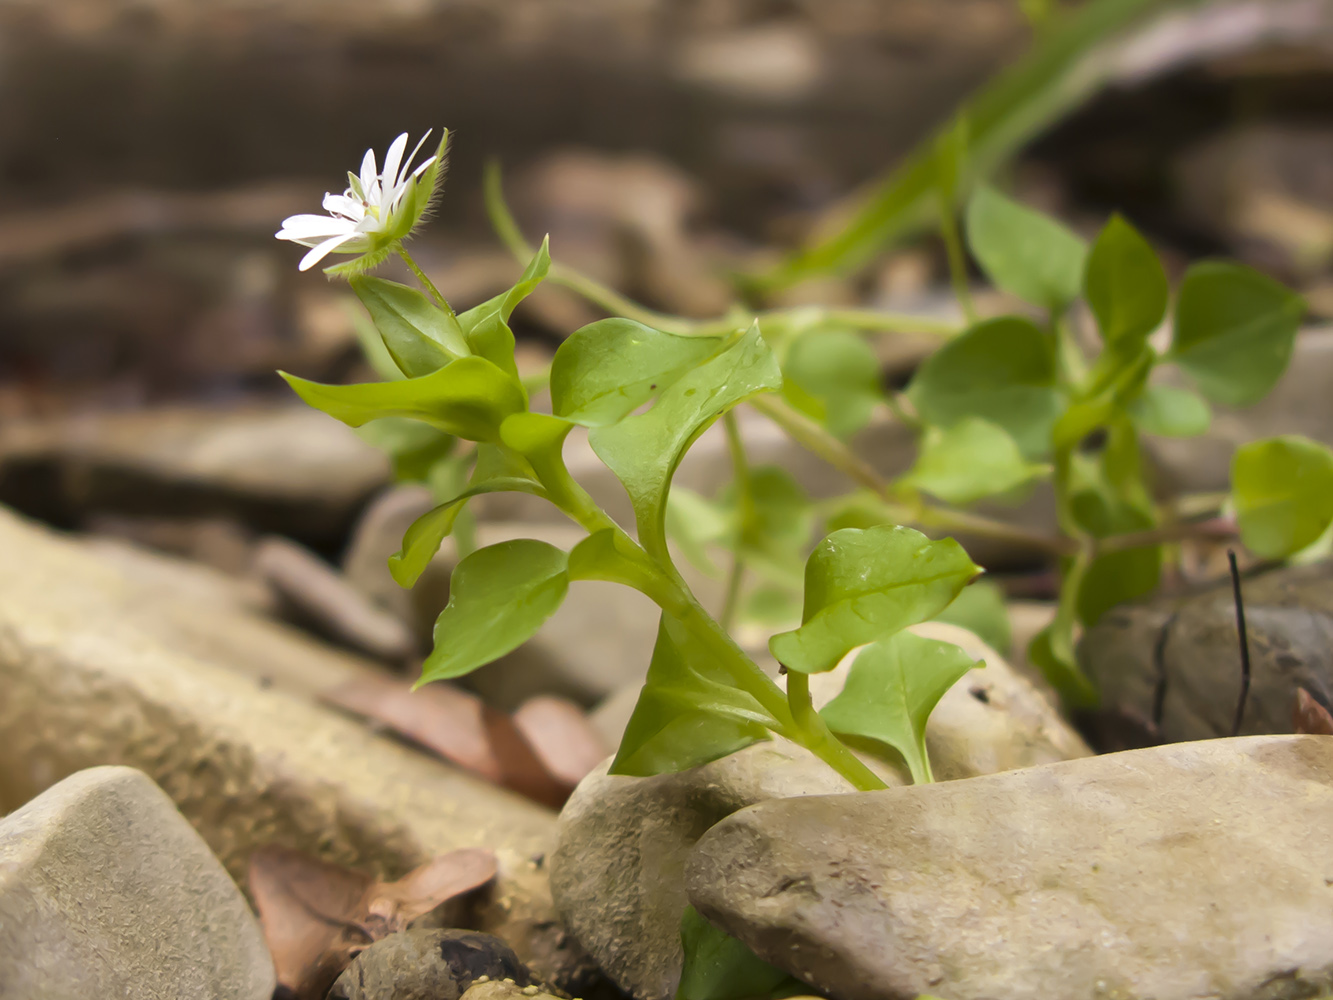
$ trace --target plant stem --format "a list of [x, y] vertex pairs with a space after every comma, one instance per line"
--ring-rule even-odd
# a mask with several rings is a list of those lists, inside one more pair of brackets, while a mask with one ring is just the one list
[[737, 492], [738, 521], [731, 549], [732, 562], [728, 577], [725, 601], [719, 623], [728, 631], [732, 628], [738, 605], [745, 565], [743, 551], [746, 537], [755, 519], [755, 508], [747, 458], [734, 410], [729, 410], [722, 416]]
[[797, 443], [872, 492], [899, 515], [895, 520], [948, 530], [966, 531], [972, 534], [1027, 545], [1052, 554], [1068, 554], [1073, 548], [1065, 538], [1036, 533], [980, 515], [919, 503], [909, 507], [900, 503], [890, 484], [845, 444], [820, 425], [774, 396], [759, 396], [748, 401], [751, 406], [771, 419]]
[[941, 224], [941, 233], [945, 244], [951, 281], [956, 297], [969, 325], [976, 324], [977, 314], [971, 297], [964, 250], [951, 198], [940, 197]]
[[397, 252], [424, 288], [428, 291], [438, 307], [445, 311], [456, 324], [457, 318], [451, 306], [418, 265], [400, 241], [397, 245]]
[[[753, 312], [738, 307], [724, 317], [705, 320], [693, 320], [648, 309], [611, 288], [563, 264], [553, 262], [548, 276], [551, 281], [569, 289], [610, 313], [632, 319], [659, 330], [680, 335], [721, 335], [748, 328], [754, 321], [787, 320], [799, 314], [814, 321], [874, 332], [913, 332], [949, 337], [959, 333], [959, 325], [928, 317], [861, 309], [813, 309], [809, 307]], [[492, 226], [506, 247], [522, 265], [535, 253], [523, 236], [504, 199], [498, 165], [492, 162], [485, 171], [485, 203]]]
[[814, 707], [810, 696], [808, 675], [797, 671], [788, 671], [786, 676], [789, 709], [798, 732], [795, 740], [826, 762], [861, 791], [885, 789], [887, 785], [834, 736]]

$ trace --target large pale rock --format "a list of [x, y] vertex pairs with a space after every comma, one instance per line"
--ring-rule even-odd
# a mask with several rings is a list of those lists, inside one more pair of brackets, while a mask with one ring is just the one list
[[264, 938], [241, 893], [203, 841], [163, 792], [141, 772], [125, 767], [95, 767], [68, 777], [0, 822], [0, 995], [17, 999], [66, 1000], [117, 996], [159, 1000], [269, 1000], [274, 987], [274, 972]]
[[389, 478], [388, 458], [344, 425], [299, 403], [274, 407], [241, 409], [175, 408], [8, 423], [0, 431], [0, 501], [51, 519], [72, 522], [95, 510], [129, 514], [169, 514], [175, 517], [225, 515], [255, 526], [316, 543], [327, 543], [345, 532], [360, 505]]
[[737, 813], [713, 827], [696, 846], [688, 869], [689, 899], [703, 914], [772, 962], [840, 1000], [906, 1000], [924, 993], [960, 1000], [1077, 1000], [1109, 997], [1162, 1000], [1284, 1000], [1321, 995], [1333, 986], [1333, 740], [1321, 736], [1245, 738], [1163, 746], [958, 781], [853, 795], [770, 801]]
[[106, 564], [82, 546], [0, 510], [0, 688], [0, 805], [17, 806], [77, 769], [116, 762], [141, 768], [167, 792], [235, 877], [241, 877], [252, 849], [274, 842], [392, 879], [434, 854], [466, 846], [495, 849], [501, 866], [495, 892], [477, 916], [479, 926], [503, 936], [542, 975], [564, 982], [581, 967], [551, 907], [542, 859], [553, 845], [553, 816], [545, 810], [453, 769], [312, 701], [316, 694], [369, 671], [367, 662], [328, 649], [292, 630], [232, 608], [188, 602]]
[[[640, 1000], [664, 1000], [675, 995], [683, 955], [679, 939], [679, 922], [687, 902], [683, 875], [691, 846], [715, 823], [739, 809], [771, 798], [851, 792], [853, 786], [806, 750], [782, 739], [752, 746], [714, 762], [681, 773], [642, 778], [607, 775], [608, 761], [582, 781], [562, 811], [558, 845], [550, 860], [551, 888], [556, 904], [577, 939], [610, 978]], [[905, 779], [880, 766], [882, 775], [895, 785]]]
[[[674, 995], [680, 972], [679, 920], [687, 899], [682, 876], [692, 844], [712, 825], [740, 808], [770, 799], [851, 792], [851, 786], [816, 757], [786, 740], [773, 740], [686, 772], [641, 778], [607, 775], [609, 762], [582, 781], [562, 812], [558, 847], [551, 860], [552, 892], [573, 933], [609, 976], [636, 997], [657, 999]], [[930, 720], [926, 738], [934, 769], [939, 778], [963, 777], [1087, 755], [1090, 750], [1030, 683], [1015, 673], [1000, 656], [966, 630], [939, 622], [915, 627], [917, 634], [956, 643], [987, 664], [968, 673], [947, 692]], [[811, 679], [812, 696], [819, 707], [837, 694], [846, 678], [847, 665]], [[898, 762], [866, 757], [866, 762], [892, 786], [908, 780]], [[630, 701], [622, 697], [606, 710], [608, 727], [623, 729], [621, 718]]]
[[[1180, 597], [1157, 598], [1112, 609], [1085, 635], [1078, 647], [1079, 661], [1101, 691], [1101, 705], [1082, 719], [1084, 729], [1099, 748], [1115, 750], [1159, 742], [1197, 740], [1230, 734], [1241, 687], [1241, 670], [1232, 587], [1227, 580]], [[1290, 733], [1298, 688], [1303, 688], [1327, 708], [1333, 701], [1333, 562], [1283, 568], [1245, 579], [1243, 592], [1251, 659], [1251, 681], [1240, 734]]]

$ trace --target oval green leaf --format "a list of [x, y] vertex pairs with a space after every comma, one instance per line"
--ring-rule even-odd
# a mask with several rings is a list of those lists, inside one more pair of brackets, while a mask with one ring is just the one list
[[969, 202], [966, 214], [966, 231], [969, 247], [984, 271], [996, 286], [1032, 304], [1056, 311], [1062, 310], [1079, 294], [1086, 251], [1085, 242], [1056, 220], [1022, 205], [985, 185], [978, 187]]
[[561, 604], [568, 590], [567, 557], [564, 551], [535, 539], [517, 539], [477, 550], [459, 563], [452, 574], [449, 603], [435, 622], [434, 649], [425, 662], [417, 686], [436, 680], [459, 677], [508, 653], [532, 637]]
[[829, 534], [813, 551], [806, 565], [803, 623], [799, 628], [773, 636], [769, 643], [772, 654], [787, 668], [808, 673], [830, 671], [851, 649], [880, 639], [939, 614], [956, 598], [963, 587], [981, 572], [954, 539], [933, 541], [918, 531], [898, 525], [884, 525], [864, 529], [846, 528]]
[[863, 336], [848, 330], [815, 328], [799, 336], [792, 344], [782, 367], [788, 389], [793, 385], [818, 402], [821, 412], [809, 414], [823, 423], [831, 433], [843, 439], [865, 427], [885, 395], [880, 380], [880, 364], [873, 350]]
[[948, 503], [963, 504], [1008, 492], [1049, 471], [1049, 466], [1027, 462], [1012, 438], [1002, 427], [980, 418], [967, 417], [946, 430], [936, 427], [928, 428], [921, 442], [921, 451], [916, 462], [900, 482], [924, 491]]
[[978, 664], [956, 645], [903, 632], [868, 646], [854, 659], [842, 691], [819, 712], [834, 733], [871, 739], [884, 743], [902, 754], [916, 784], [933, 781], [927, 754], [925, 735], [927, 720], [939, 700], [959, 679]]
[[1211, 411], [1207, 401], [1191, 390], [1160, 384], [1150, 384], [1126, 408], [1137, 427], [1145, 433], [1159, 436], [1176, 437], [1193, 437], [1207, 432], [1211, 421]]
[[1232, 492], [1242, 542], [1257, 555], [1269, 558], [1285, 558], [1315, 542], [1333, 521], [1333, 455], [1326, 446], [1304, 437], [1292, 435], [1254, 442], [1237, 449], [1232, 463]]
[[1271, 279], [1245, 266], [1208, 260], [1190, 267], [1181, 286], [1177, 305], [1171, 359], [1194, 379], [1202, 393], [1214, 402], [1235, 406], [1245, 406], [1263, 397], [1276, 383], [1289, 364], [1304, 307], [1301, 298]]
[[1056, 361], [1052, 339], [1029, 320], [1016, 317], [1001, 317], [979, 323], [945, 345], [923, 363], [909, 387], [907, 394], [926, 423], [948, 428], [967, 417], [980, 417], [1005, 429], [1028, 459], [1040, 457], [1050, 449], [1050, 433], [1063, 407], [1056, 387]]
[[1088, 255], [1084, 280], [1084, 293], [1096, 319], [1102, 339], [1109, 346], [1145, 338], [1163, 322], [1169, 302], [1169, 282], [1161, 261], [1148, 243], [1133, 226], [1117, 214], [1104, 227]]
[[550, 380], [553, 414], [589, 427], [615, 424], [714, 354], [722, 344], [721, 337], [691, 337], [668, 334], [632, 320], [615, 318], [594, 322], [575, 331], [560, 346], [553, 359]]

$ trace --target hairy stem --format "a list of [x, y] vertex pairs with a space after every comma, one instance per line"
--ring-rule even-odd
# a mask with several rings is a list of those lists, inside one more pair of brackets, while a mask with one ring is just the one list
[[433, 298], [437, 306], [443, 310], [456, 322], [456, 316], [451, 306], [418, 265], [400, 241], [396, 246], [397, 252], [417, 279]]

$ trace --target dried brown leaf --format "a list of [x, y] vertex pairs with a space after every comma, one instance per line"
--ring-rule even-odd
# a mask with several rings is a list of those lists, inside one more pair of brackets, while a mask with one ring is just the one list
[[562, 805], [572, 786], [553, 777], [522, 733], [509, 716], [484, 704], [481, 700], [448, 684], [434, 683], [414, 691], [410, 681], [388, 677], [365, 677], [343, 684], [324, 695], [329, 702], [376, 721], [431, 750], [449, 762], [540, 803], [556, 807]]
[[394, 882], [377, 881], [365, 874], [335, 866], [293, 850], [274, 845], [258, 849], [250, 858], [248, 881], [274, 963], [278, 983], [297, 1000], [321, 1000], [339, 974], [361, 950], [451, 900], [487, 884], [497, 872], [494, 853], [483, 849], [464, 849], [435, 857]]
[[526, 701], [514, 714], [514, 723], [527, 740], [549, 772], [571, 790], [610, 753], [581, 707], [567, 699], [551, 696], [537, 696]]
[[1294, 731], [1299, 734], [1312, 734], [1333, 735], [1333, 715], [1304, 688], [1298, 688], [1293, 713]]

